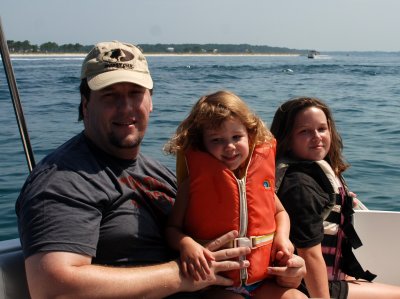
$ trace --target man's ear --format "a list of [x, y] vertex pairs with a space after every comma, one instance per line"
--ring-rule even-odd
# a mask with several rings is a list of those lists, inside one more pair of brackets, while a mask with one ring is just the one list
[[81, 101], [82, 115], [84, 119], [87, 113], [87, 106], [89, 101], [87, 99], [84, 95], [81, 95]]

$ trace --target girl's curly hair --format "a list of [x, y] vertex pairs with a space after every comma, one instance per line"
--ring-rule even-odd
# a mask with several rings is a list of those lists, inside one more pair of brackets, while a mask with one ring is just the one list
[[228, 91], [217, 91], [217, 92], [201, 97], [193, 107], [190, 113], [181, 123], [178, 127], [175, 134], [167, 143], [164, 147], [164, 151], [169, 154], [177, 154], [178, 152], [185, 151], [190, 147], [196, 149], [205, 151], [203, 140], [203, 133], [205, 129], [216, 129], [220, 127], [225, 120], [236, 118], [240, 120], [246, 128], [249, 136], [249, 148], [262, 143], [270, 142], [274, 139], [273, 136], [264, 123], [256, 114], [252, 112], [246, 103], [233, 93]]

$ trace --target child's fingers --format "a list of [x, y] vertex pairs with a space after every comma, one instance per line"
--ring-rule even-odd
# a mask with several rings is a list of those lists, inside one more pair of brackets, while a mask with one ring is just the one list
[[278, 251], [277, 253], [275, 246], [272, 246], [271, 252], [270, 255], [271, 262], [274, 262], [277, 258], [279, 261], [279, 259], [277, 256]]
[[182, 263], [182, 270], [184, 277], [189, 277], [188, 268], [188, 266], [186, 262], [184, 260]]
[[289, 256], [291, 255], [291, 251], [289, 247], [285, 247], [283, 248], [282, 248], [281, 252], [282, 252], [284, 256]]
[[356, 198], [357, 196], [357, 194], [353, 193], [355, 192], [350, 191], [348, 192], [351, 197]]
[[[200, 261], [201, 267], [204, 273], [205, 276], [205, 274], [209, 274], [211, 273], [208, 262], [206, 258], [201, 258]], [[205, 279], [204, 277], [203, 279]]]
[[204, 269], [203, 270], [202, 262], [202, 258], [198, 258], [200, 259], [197, 259], [193, 265], [194, 265], [195, 270], [200, 277], [204, 280], [206, 279], [206, 273]]
[[292, 256], [292, 253], [293, 255], [295, 249], [293, 243], [290, 242], [288, 249], [290, 256]]
[[215, 259], [213, 253], [209, 250], [205, 248], [204, 251], [204, 255], [208, 262], [209, 261], [215, 261]]
[[188, 269], [191, 276], [192, 276], [197, 282], [200, 278], [197, 271], [196, 272], [195, 266], [191, 263], [189, 264], [188, 265]]
[[204, 268], [200, 268], [198, 272], [198, 273], [200, 276], [202, 280], [206, 280], [207, 276], [207, 275]]
[[359, 204], [359, 200], [357, 198], [353, 197], [353, 208], [357, 208]]
[[279, 250], [280, 251], [277, 251], [275, 255], [271, 257], [276, 257], [272, 260], [274, 261], [278, 261], [278, 262], [283, 258], [284, 254], [284, 252]]
[[293, 255], [288, 248], [284, 248], [284, 250], [281, 250], [277, 252], [276, 257], [276, 263], [279, 265], [284, 266]]

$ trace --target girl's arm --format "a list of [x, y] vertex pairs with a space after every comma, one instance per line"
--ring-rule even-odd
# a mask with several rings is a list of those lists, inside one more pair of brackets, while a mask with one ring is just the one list
[[190, 274], [195, 280], [206, 279], [206, 275], [210, 273], [209, 261], [213, 261], [214, 259], [212, 253], [183, 232], [183, 225], [189, 197], [189, 179], [187, 178], [179, 185], [177, 197], [175, 203], [168, 220], [166, 231], [166, 236], [169, 246], [174, 249], [180, 251], [182, 270], [186, 277]]
[[177, 154], [176, 165], [177, 178], [178, 188], [177, 197], [171, 212], [168, 219], [166, 231], [166, 236], [169, 246], [173, 249], [178, 250], [182, 249], [180, 248], [181, 240], [187, 236], [183, 234], [183, 225], [187, 207], [189, 199], [190, 183], [187, 169], [183, 152], [179, 151]]
[[272, 261], [278, 260], [280, 264], [285, 264], [287, 260], [291, 257], [293, 252], [294, 252], [294, 248], [292, 244], [289, 239], [290, 225], [290, 221], [288, 213], [285, 210], [282, 204], [277, 196], [275, 194], [275, 207], [276, 211], [275, 216], [276, 226], [276, 230], [274, 238], [274, 241], [271, 253]]
[[166, 231], [166, 235], [168, 243], [170, 247], [176, 250], [181, 250], [180, 246], [181, 242], [186, 236], [183, 232], [182, 227], [183, 229], [183, 224], [188, 202], [189, 194], [189, 180], [187, 177], [179, 186], [177, 196], [173, 207], [168, 219]]
[[327, 274], [326, 265], [322, 254], [321, 243], [312, 247], [306, 248], [297, 248], [297, 253], [305, 260], [307, 272], [304, 278], [306, 285], [308, 291], [311, 297], [322, 298], [330, 298], [328, 283], [328, 278]]
[[276, 194], [274, 195], [275, 199], [275, 207], [276, 211], [275, 216], [277, 227], [276, 231], [278, 232], [287, 238], [289, 238], [290, 228], [290, 219], [288, 213], [287, 213], [277, 195]]

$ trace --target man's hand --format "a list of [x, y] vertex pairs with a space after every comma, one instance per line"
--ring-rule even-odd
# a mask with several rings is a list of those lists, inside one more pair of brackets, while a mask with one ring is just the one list
[[[213, 252], [215, 260], [214, 266], [216, 270], [216, 273], [226, 271], [240, 269], [248, 267], [250, 264], [248, 260], [238, 261], [236, 258], [240, 256], [247, 255], [250, 253], [251, 249], [248, 247], [240, 247], [224, 249], [219, 249], [227, 243], [233, 240], [238, 237], [238, 231], [231, 231], [216, 239], [205, 246], [208, 249]], [[227, 279], [220, 276], [218, 276], [224, 280]], [[230, 285], [233, 283], [229, 279]]]
[[227, 243], [234, 240], [238, 235], [238, 231], [231, 231], [205, 245], [205, 247], [212, 252], [215, 260], [211, 262], [210, 271], [205, 280], [194, 281], [194, 279], [185, 277], [182, 279], [188, 283], [189, 291], [199, 290], [207, 286], [214, 285], [229, 286], [233, 284], [233, 281], [218, 274], [220, 272], [245, 268], [250, 265], [249, 261], [237, 261], [237, 257], [249, 254], [251, 250], [247, 247], [242, 247], [223, 249], [219, 249]]

